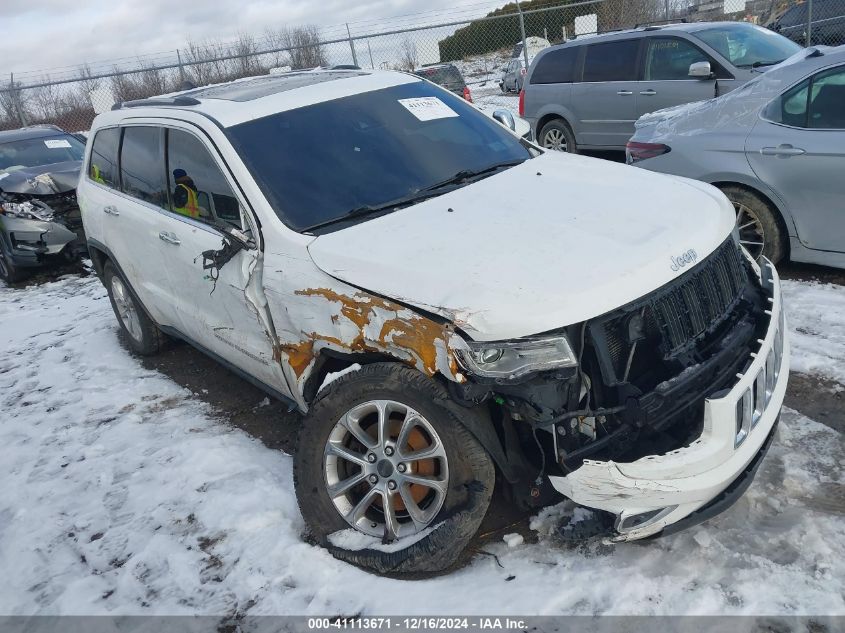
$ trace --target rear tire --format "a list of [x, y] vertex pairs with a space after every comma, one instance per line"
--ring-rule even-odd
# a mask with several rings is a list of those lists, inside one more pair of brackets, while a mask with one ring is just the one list
[[756, 260], [763, 256], [776, 264], [786, 257], [788, 250], [786, 232], [776, 210], [765, 200], [760, 196], [749, 190], [738, 186], [728, 185], [720, 188], [734, 206], [737, 213], [737, 222], [740, 232], [740, 241]]
[[[495, 482], [495, 471], [489, 455], [461, 422], [461, 413], [440, 384], [411, 368], [395, 363], [376, 363], [337, 379], [319, 394], [301, 428], [294, 458], [294, 481], [297, 498], [311, 539], [329, 550], [337, 558], [374, 572], [387, 574], [432, 573], [454, 567], [478, 529], [488, 509]], [[384, 442], [380, 442], [377, 430], [380, 420], [385, 420]], [[396, 532], [400, 537], [385, 547], [383, 537]], [[437, 482], [437, 486], [416, 484], [405, 478]], [[438, 456], [412, 458], [413, 453]], [[337, 446], [347, 453], [338, 458]], [[347, 489], [346, 483], [355, 480], [359, 482]]]
[[164, 347], [165, 336], [147, 314], [128, 283], [112, 263], [108, 261], [105, 265], [103, 278], [113, 310], [130, 346], [136, 353], [147, 356], [156, 354]]
[[577, 144], [573, 133], [570, 127], [566, 121], [562, 119], [554, 119], [543, 126], [538, 137], [538, 144], [543, 148], [557, 151], [561, 151], [576, 154], [578, 153]]

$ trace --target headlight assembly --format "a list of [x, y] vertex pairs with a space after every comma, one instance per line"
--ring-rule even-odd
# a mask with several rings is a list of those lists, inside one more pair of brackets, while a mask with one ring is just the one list
[[504, 379], [516, 379], [528, 374], [562, 368], [577, 366], [577, 359], [565, 335], [550, 336], [495, 342], [479, 342], [467, 341], [457, 337], [453, 345], [457, 360], [468, 373], [482, 377]]

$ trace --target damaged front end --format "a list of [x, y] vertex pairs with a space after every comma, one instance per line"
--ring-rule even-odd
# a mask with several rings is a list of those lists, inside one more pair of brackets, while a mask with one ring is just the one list
[[[537, 504], [549, 501], [548, 485], [578, 503], [614, 514], [618, 541], [651, 536], [697, 512], [732, 485], [767, 446], [783, 397], [789, 367], [777, 274], [767, 262], [762, 271], [739, 250], [733, 235], [699, 264], [665, 286], [621, 308], [541, 338], [547, 342], [546, 360], [557, 358], [557, 365], [522, 375], [484, 376], [472, 365], [486, 359], [495, 365], [505, 347], [494, 342], [457, 356], [472, 380], [452, 387], [457, 398], [475, 403], [488, 402], [501, 438], [516, 435], [509, 452], [519, 449], [535, 470], [528, 469], [513, 489], [528, 492], [517, 497]], [[528, 349], [522, 359], [537, 361], [537, 349]], [[557, 340], [556, 353], [547, 345]]]
[[3, 242], [4, 255], [13, 269], [37, 267], [57, 263], [73, 261], [87, 253], [86, 241], [75, 191], [79, 168], [77, 164], [54, 172], [36, 173], [29, 169], [9, 173], [0, 183], [0, 238]]

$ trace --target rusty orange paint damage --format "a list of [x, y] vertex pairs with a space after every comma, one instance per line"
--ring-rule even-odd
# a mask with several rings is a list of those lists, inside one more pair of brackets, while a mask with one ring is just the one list
[[[335, 333], [303, 332], [304, 340], [294, 343], [280, 344], [278, 352], [287, 354], [289, 363], [297, 378], [301, 378], [314, 359], [320, 347], [329, 347], [348, 352], [380, 352], [390, 354], [430, 375], [447, 370], [452, 378], [458, 377], [458, 365], [447, 343], [451, 332], [448, 327], [416, 314], [396, 303], [361, 292], [348, 296], [326, 288], [314, 288], [295, 291], [296, 295], [320, 298], [337, 307], [340, 313], [331, 315], [332, 324], [338, 324], [342, 316], [356, 326], [357, 333], [351, 340], [341, 340]], [[446, 367], [438, 367], [438, 353], [445, 354]], [[371, 332], [378, 328], [379, 333], [376, 339], [367, 336], [368, 325]], [[387, 317], [377, 314], [376, 309], [390, 313]]]

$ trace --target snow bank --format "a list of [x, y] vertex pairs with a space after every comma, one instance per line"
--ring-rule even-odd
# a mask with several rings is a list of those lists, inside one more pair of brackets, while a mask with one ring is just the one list
[[300, 536], [303, 527], [293, 494], [290, 458], [225, 425], [212, 408], [158, 373], [146, 369], [117, 343], [115, 319], [97, 279], [68, 279], [23, 291], [0, 288], [0, 403], [0, 565], [4, 578], [0, 607], [2, 614], [407, 614], [435, 612], [439, 614], [738, 614], [845, 614], [845, 523], [842, 519], [842, 466], [845, 456], [840, 435], [791, 411], [785, 411], [777, 440], [751, 489], [728, 514], [687, 532], [651, 542], [610, 547], [594, 541], [571, 547], [558, 537], [557, 524], [568, 516], [565, 503], [543, 512], [533, 524], [541, 542], [511, 548], [501, 541], [483, 547], [496, 556], [476, 556], [470, 565], [447, 576], [412, 583], [376, 577], [333, 559], [326, 551], [306, 544]]
[[782, 287], [790, 337], [792, 357], [792, 370], [807, 374], [817, 374], [845, 385], [845, 286], [824, 283], [783, 280]]

